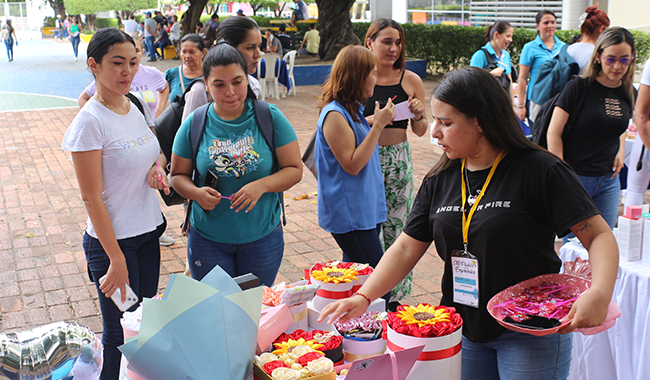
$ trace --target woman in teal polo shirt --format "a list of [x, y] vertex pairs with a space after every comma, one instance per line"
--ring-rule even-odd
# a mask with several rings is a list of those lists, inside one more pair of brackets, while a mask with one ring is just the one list
[[[480, 49], [475, 52], [470, 61], [470, 66], [488, 69], [493, 76], [498, 79], [509, 94], [512, 81], [511, 73], [512, 69], [510, 55], [506, 49], [512, 41], [513, 33], [513, 28], [509, 22], [500, 20], [487, 29], [485, 34], [486, 44]], [[484, 49], [488, 52], [497, 67], [492, 67], [488, 61]], [[507, 78], [507, 80], [502, 79]]]
[[532, 93], [532, 87], [535, 82], [538, 71], [543, 63], [557, 55], [565, 44], [554, 35], [557, 28], [556, 17], [553, 12], [546, 10], [542, 10], [536, 14], [536, 28], [539, 32], [536, 38], [532, 41], [525, 44], [520, 57], [520, 66], [518, 84], [518, 97], [519, 101], [517, 111], [518, 116], [523, 122], [529, 114], [530, 115], [529, 103], [529, 98]]

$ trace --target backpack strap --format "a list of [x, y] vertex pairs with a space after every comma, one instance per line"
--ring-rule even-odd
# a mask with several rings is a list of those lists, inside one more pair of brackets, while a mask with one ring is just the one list
[[481, 49], [484, 53], [485, 54], [488, 65], [488, 69], [491, 65], [497, 66], [496, 63], [490, 53], [485, 48], [481, 48]]
[[570, 114], [564, 129], [562, 136], [563, 140], [567, 136], [572, 126], [576, 123], [581, 112], [586, 102], [587, 97], [588, 87], [590, 79], [575, 77], [577, 88], [578, 86], [578, 91], [579, 97], [572, 110]]
[[[190, 142], [192, 153], [192, 180], [195, 186], [198, 186], [200, 175], [197, 170], [197, 165], [196, 160], [198, 153], [200, 143], [204, 133], [208, 110], [212, 106], [212, 102], [199, 107], [194, 111], [191, 124], [190, 125]], [[188, 204], [184, 222], [184, 226], [189, 226], [189, 220], [191, 212], [192, 202], [191, 200]]]
[[[252, 99], [256, 119], [261, 132], [272, 153], [273, 161], [272, 172], [276, 172], [280, 170], [278, 163], [274, 142], [274, 127], [268, 103], [256, 99]], [[287, 223], [284, 204], [283, 192], [278, 192], [282, 213], [282, 220], [284, 226]]]
[[145, 113], [143, 106], [139, 100], [135, 95], [130, 92], [125, 95], [131, 102], [135, 104], [138, 109], [143, 115], [144, 117]]

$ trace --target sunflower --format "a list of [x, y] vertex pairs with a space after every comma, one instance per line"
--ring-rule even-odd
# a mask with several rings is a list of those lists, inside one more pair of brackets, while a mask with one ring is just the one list
[[358, 272], [352, 269], [335, 267], [323, 267], [322, 270], [316, 270], [312, 271], [311, 276], [315, 279], [324, 283], [333, 283], [337, 284], [345, 282], [352, 282], [352, 280], [358, 280], [357, 276]]
[[416, 324], [420, 327], [427, 325], [431, 325], [440, 322], [450, 322], [449, 318], [450, 314], [444, 307], [439, 307], [437, 310], [434, 306], [419, 304], [415, 307], [406, 305], [402, 311], [397, 312], [397, 315], [408, 324]]
[[[324, 345], [315, 343], [314, 340], [305, 340], [304, 338], [300, 338], [297, 340], [289, 339], [288, 341], [277, 343], [273, 343], [277, 349], [271, 352], [276, 355], [280, 355], [286, 353], [290, 353], [299, 347], [304, 347], [309, 349], [309, 351], [313, 351], [321, 353], [323, 352], [317, 350]], [[302, 351], [302, 348], [297, 351]]]

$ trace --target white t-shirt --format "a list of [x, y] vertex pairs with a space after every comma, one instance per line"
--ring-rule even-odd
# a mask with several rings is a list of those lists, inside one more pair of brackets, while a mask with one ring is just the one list
[[[65, 133], [62, 143], [62, 150], [71, 152], [102, 151], [102, 198], [111, 219], [115, 235], [118, 240], [136, 236], [155, 230], [163, 221], [156, 190], [148, 186], [146, 175], [159, 157], [160, 147], [157, 139], [149, 127], [153, 123], [149, 114], [148, 107], [144, 107], [145, 117], [132, 102], [128, 115], [117, 115], [92, 97], [78, 113]], [[88, 217], [86, 231], [91, 237], [98, 238], [92, 222]]]
[[643, 70], [641, 78], [640, 83], [647, 86], [650, 86], [650, 57], [646, 62]]
[[171, 41], [175, 41], [180, 40], [181, 31], [181, 27], [180, 23], [177, 22], [172, 25], [170, 35], [169, 37]]
[[569, 46], [567, 49], [568, 54], [577, 62], [580, 68], [579, 74], [583, 74], [588, 64], [595, 46], [588, 43], [578, 42]]
[[125, 33], [132, 35], [137, 35], [138, 31], [138, 23], [134, 20], [130, 19], [126, 21], [124, 25], [124, 29]]

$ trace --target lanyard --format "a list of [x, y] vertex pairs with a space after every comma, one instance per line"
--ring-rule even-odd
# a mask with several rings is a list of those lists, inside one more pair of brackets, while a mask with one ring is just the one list
[[462, 229], [464, 249], [467, 253], [468, 239], [468, 233], [471, 220], [476, 209], [485, 192], [504, 153], [502, 149], [496, 158], [494, 163], [484, 184], [481, 191], [473, 205], [472, 205], [469, 213], [466, 217], [465, 209], [465, 205], [467, 201], [466, 196], [466, 187], [464, 175], [465, 166], [466, 162], [466, 158], [463, 159], [461, 167], [461, 182], [462, 186], [461, 190], [462, 200]]

